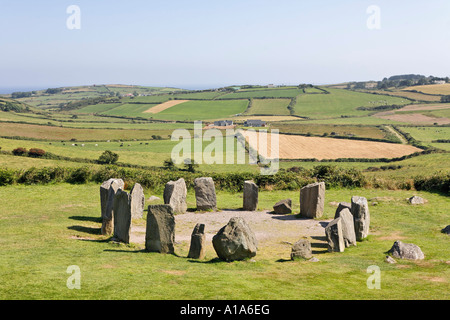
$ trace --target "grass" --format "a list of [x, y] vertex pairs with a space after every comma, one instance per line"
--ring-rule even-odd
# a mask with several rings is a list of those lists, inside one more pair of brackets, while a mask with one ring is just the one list
[[385, 105], [391, 105], [395, 104], [400, 105], [405, 105], [409, 103], [409, 100], [390, 96], [374, 95], [365, 93], [349, 91], [347, 90], [327, 88], [330, 94], [320, 94], [300, 95], [297, 99], [296, 105], [294, 106], [295, 114], [303, 117], [307, 117], [315, 119], [336, 118], [343, 116], [363, 116], [368, 115], [370, 111], [357, 110], [358, 107], [375, 107]]
[[222, 95], [217, 99], [240, 99], [261, 98], [267, 97], [272, 98], [293, 98], [304, 92], [297, 88], [288, 89], [280, 88], [275, 89], [255, 90], [242, 90], [232, 93], [224, 94], [226, 95]]
[[449, 95], [450, 93], [450, 83], [445, 83], [447, 84], [434, 84], [432, 85], [414, 86], [403, 89], [404, 90], [413, 90], [424, 93], [428, 94], [445, 95]]
[[287, 108], [291, 100], [289, 99], [252, 99], [252, 106], [246, 114], [251, 115], [290, 115], [290, 111]]
[[[226, 263], [215, 260], [215, 253], [209, 249], [205, 260], [186, 259], [188, 243], [183, 241], [175, 245], [176, 256], [142, 252], [142, 245], [116, 245], [98, 233], [100, 209], [97, 184], [78, 185], [58, 184], [43, 186], [12, 186], [0, 188], [0, 197], [4, 200], [0, 214], [0, 227], [2, 231], [0, 270], [0, 299], [170, 299], [211, 300], [234, 299], [250, 300], [281, 299], [288, 300], [313, 299], [449, 299], [448, 282], [450, 275], [447, 260], [448, 237], [439, 232], [448, 222], [449, 199], [435, 194], [417, 193], [430, 201], [427, 205], [411, 207], [404, 201], [412, 192], [393, 192], [374, 190], [328, 190], [326, 197], [326, 217], [330, 217], [335, 213], [330, 201], [348, 201], [352, 195], [359, 194], [368, 198], [383, 197], [386, 199], [371, 207], [371, 237], [342, 253], [328, 253], [316, 254], [321, 262], [313, 263], [289, 261], [290, 248], [276, 254], [262, 246], [254, 261]], [[384, 254], [400, 236], [406, 242], [415, 243], [421, 247], [427, 258], [421, 262], [400, 261], [394, 265], [384, 263]], [[290, 197], [297, 203], [298, 191], [281, 193], [260, 192], [260, 208], [270, 208], [281, 197]], [[369, 290], [366, 286], [367, 277], [366, 268], [375, 264], [381, 268], [381, 290]], [[68, 275], [65, 270], [71, 265], [78, 265], [81, 270], [81, 290], [68, 290], [66, 286]], [[218, 192], [218, 206], [224, 208], [240, 208], [242, 200], [234, 194]], [[146, 197], [152, 194], [151, 190], [146, 190]], [[187, 198], [194, 199], [191, 192]]]

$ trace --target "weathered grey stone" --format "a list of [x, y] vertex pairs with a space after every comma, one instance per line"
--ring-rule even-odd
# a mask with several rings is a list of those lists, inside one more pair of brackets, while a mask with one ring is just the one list
[[412, 197], [408, 199], [408, 202], [413, 205], [421, 205], [426, 203], [426, 200], [418, 196], [412, 196]]
[[370, 221], [370, 215], [368, 203], [366, 198], [357, 196], [353, 196], [351, 200], [351, 212], [353, 216], [355, 229], [356, 241], [360, 241], [367, 237], [369, 233]]
[[274, 212], [277, 214], [288, 214], [292, 213], [292, 200], [290, 199], [285, 199], [276, 203], [273, 207]]
[[219, 258], [226, 261], [242, 260], [254, 257], [257, 251], [257, 241], [253, 232], [243, 218], [235, 217], [230, 219], [227, 225], [220, 229], [218, 233], [212, 239], [213, 246]]
[[136, 183], [133, 187], [130, 193], [131, 199], [131, 210], [132, 218], [142, 218], [143, 216], [144, 209], [145, 205], [145, 199], [144, 190], [140, 184]]
[[258, 203], [258, 186], [252, 181], [246, 181], [244, 182], [243, 195], [243, 210], [246, 211], [254, 211], [257, 209]]
[[341, 211], [340, 210], [339, 216], [341, 219], [342, 228], [343, 236], [345, 247], [348, 247], [352, 245], [356, 246], [356, 239], [354, 223], [353, 216], [348, 208], [346, 208]]
[[325, 191], [325, 182], [318, 182], [306, 186], [301, 189], [300, 194], [300, 216], [307, 218], [318, 218], [322, 217], [324, 211]]
[[202, 177], [194, 179], [194, 186], [195, 194], [196, 198], [197, 210], [215, 210], [217, 206], [216, 199], [215, 187], [213, 179], [210, 177]]
[[126, 243], [129, 243], [131, 227], [131, 195], [119, 188], [114, 197], [113, 211], [114, 213], [114, 231], [113, 240]]
[[187, 190], [184, 178], [181, 178], [176, 181], [170, 181], [166, 184], [163, 197], [164, 199], [164, 203], [172, 206], [175, 214], [182, 214], [186, 213], [187, 209], [187, 204], [186, 202]]
[[122, 179], [110, 179], [102, 184], [100, 188], [101, 205], [102, 215], [102, 224], [101, 231], [102, 235], [112, 235], [114, 230], [114, 215], [113, 213], [114, 197], [118, 189], [124, 189], [124, 183]]
[[328, 245], [328, 251], [331, 252], [343, 252], [345, 248], [344, 237], [343, 239], [342, 221], [341, 223], [342, 218], [336, 218], [328, 224], [325, 230], [326, 237]]
[[388, 252], [390, 254], [394, 257], [402, 259], [415, 260], [420, 260], [424, 259], [424, 255], [421, 249], [417, 245], [409, 243], [404, 243], [400, 241], [396, 241], [392, 247]]
[[292, 260], [299, 259], [308, 259], [312, 258], [312, 254], [311, 245], [310, 241], [309, 241], [305, 239], [302, 239], [298, 241], [292, 246], [291, 257]]
[[150, 202], [156, 201], [161, 199], [160, 198], [156, 196], [150, 196], [148, 199], [149, 203]]
[[386, 256], [385, 261], [387, 263], [391, 264], [395, 264], [397, 263], [395, 259], [394, 259], [390, 256]]
[[444, 233], [448, 235], [450, 234], [450, 225], [448, 225], [440, 231], [443, 233]]
[[175, 230], [175, 219], [172, 206], [164, 204], [163, 205], [149, 205], [148, 210], [146, 232], [146, 239], [145, 244], [146, 250], [150, 252], [169, 253], [174, 254]]
[[194, 229], [191, 235], [191, 240], [190, 247], [188, 255], [188, 258], [197, 259], [203, 259], [205, 256], [205, 231], [204, 233], [205, 225], [203, 224], [197, 224]]
[[337, 210], [336, 208], [334, 219], [338, 218], [340, 216], [340, 212], [345, 209], [349, 209], [351, 212], [351, 203], [345, 202], [340, 202], [338, 205]]

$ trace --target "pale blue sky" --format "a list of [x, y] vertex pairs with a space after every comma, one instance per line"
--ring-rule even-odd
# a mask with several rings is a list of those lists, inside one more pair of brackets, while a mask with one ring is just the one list
[[[251, 0], [204, 1], [148, 0], [109, 1], [103, 0], [45, 0], [37, 1], [15, 0], [0, 0], [0, 87], [48, 87], [114, 83], [195, 88], [205, 88], [236, 84], [289, 84], [310, 83], [319, 84], [366, 80], [378, 80], [395, 74], [412, 73], [450, 77], [450, 0], [412, 1], [320, 0], [316, 1], [284, 0], [275, 1]], [[78, 5], [81, 10], [81, 30], [69, 30], [66, 26], [67, 15], [66, 8], [70, 5]], [[369, 30], [365, 24], [369, 16], [365, 11], [372, 4], [381, 8], [381, 30]]]

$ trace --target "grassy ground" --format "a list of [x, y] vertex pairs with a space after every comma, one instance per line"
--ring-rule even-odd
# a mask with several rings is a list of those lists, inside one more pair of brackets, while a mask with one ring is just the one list
[[[371, 234], [367, 240], [341, 253], [314, 253], [321, 262], [315, 263], [289, 261], [290, 249], [287, 245], [285, 251], [274, 253], [262, 247], [253, 262], [238, 262], [228, 263], [217, 261], [214, 252], [208, 251], [205, 260], [186, 259], [189, 244], [182, 242], [175, 245], [176, 256], [144, 252], [140, 245], [116, 245], [100, 235], [98, 185], [77, 185], [59, 184], [43, 186], [12, 186], [0, 188], [3, 209], [0, 213], [0, 228], [2, 235], [0, 239], [0, 299], [234, 299], [449, 299], [448, 284], [450, 277], [448, 265], [448, 252], [449, 238], [439, 231], [448, 224], [450, 199], [435, 194], [417, 193], [430, 201], [424, 206], [409, 206], [404, 200], [412, 192], [392, 192], [368, 190], [328, 190], [326, 197], [326, 218], [333, 216], [334, 207], [327, 203], [334, 201], [348, 201], [352, 195], [361, 195], [369, 198], [380, 197], [378, 206], [371, 206]], [[419, 245], [425, 253], [426, 259], [420, 262], [400, 261], [392, 266], [384, 262], [385, 253], [397, 239]], [[269, 208], [281, 197], [290, 197], [297, 203], [298, 191], [281, 193], [265, 192], [260, 193], [260, 207]], [[381, 290], [369, 290], [365, 284], [369, 276], [365, 269], [375, 264], [381, 268]], [[80, 266], [81, 273], [81, 290], [70, 290], [65, 286], [69, 275], [65, 270], [72, 265]], [[242, 199], [233, 194], [218, 192], [218, 205], [222, 208], [240, 208]], [[188, 199], [193, 199], [191, 192]]]
[[290, 115], [290, 111], [287, 108], [290, 102], [290, 99], [253, 99], [252, 106], [247, 114], [252, 115]]

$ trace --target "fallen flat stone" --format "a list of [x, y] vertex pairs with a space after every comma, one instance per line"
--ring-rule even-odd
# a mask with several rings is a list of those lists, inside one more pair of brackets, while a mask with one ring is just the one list
[[418, 196], [412, 196], [412, 197], [408, 199], [408, 202], [413, 205], [421, 205], [426, 203], [426, 200]]
[[203, 224], [197, 224], [194, 229], [191, 235], [191, 240], [190, 247], [188, 255], [188, 258], [197, 259], [204, 259], [205, 255], [205, 225]]
[[395, 264], [397, 263], [395, 259], [394, 259], [390, 256], [386, 256], [385, 261], [387, 263], [391, 264]]
[[342, 227], [341, 218], [337, 218], [330, 222], [325, 229], [325, 233], [328, 245], [328, 251], [331, 252], [344, 252], [345, 246], [343, 235]]
[[305, 259], [307, 260], [312, 258], [312, 253], [310, 240], [302, 239], [298, 241], [292, 246], [291, 256], [291, 260], [301, 259]]
[[175, 230], [175, 219], [172, 206], [165, 204], [163, 205], [150, 205], [148, 208], [145, 247], [147, 251], [152, 252], [167, 253], [174, 254]]
[[257, 251], [257, 242], [256, 237], [244, 219], [240, 217], [235, 217], [230, 219], [227, 225], [221, 228], [217, 234], [212, 239], [213, 246], [219, 258], [226, 261], [242, 260], [251, 258], [255, 256]]
[[400, 241], [396, 241], [392, 247], [388, 252], [390, 254], [394, 257], [396, 258], [412, 260], [420, 260], [424, 259], [424, 255], [421, 249], [417, 245], [409, 243], [404, 243]]
[[277, 214], [288, 214], [292, 213], [292, 200], [290, 199], [285, 199], [276, 203], [273, 207], [273, 211]]
[[310, 184], [302, 188], [300, 192], [300, 216], [307, 218], [318, 218], [322, 217], [324, 211], [325, 191], [325, 182], [318, 182], [316, 183]]
[[132, 218], [142, 218], [143, 216], [144, 209], [145, 205], [145, 199], [144, 190], [142, 186], [138, 183], [136, 183], [133, 187], [130, 193], [131, 201], [131, 210]]
[[113, 240], [120, 242], [129, 243], [131, 227], [131, 217], [132, 219], [131, 210], [131, 195], [119, 188], [114, 197], [114, 203], [113, 207], [114, 215], [114, 231]]
[[195, 194], [196, 198], [197, 210], [216, 210], [217, 205], [216, 198], [215, 187], [213, 179], [210, 177], [202, 177], [194, 179], [194, 186]]
[[187, 204], [186, 200], [187, 192], [186, 184], [184, 179], [181, 178], [176, 181], [170, 181], [166, 184], [163, 197], [164, 199], [164, 203], [172, 206], [175, 214], [183, 214], [187, 212]]
[[351, 212], [353, 216], [355, 229], [356, 241], [360, 241], [367, 237], [369, 233], [370, 219], [370, 215], [368, 203], [366, 198], [357, 196], [353, 196], [351, 200]]
[[244, 182], [243, 195], [243, 210], [246, 211], [254, 211], [257, 209], [258, 203], [258, 186], [252, 181], [246, 181]]

